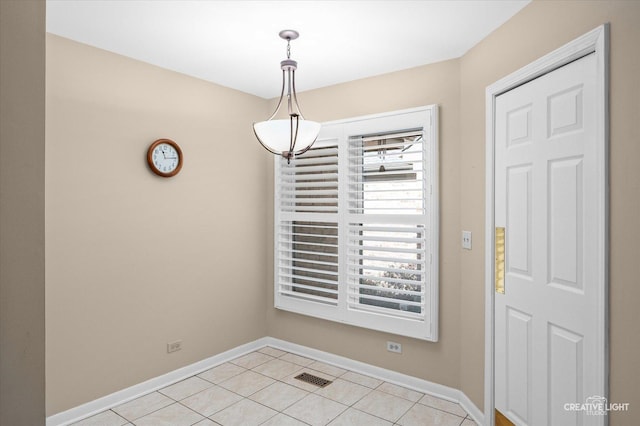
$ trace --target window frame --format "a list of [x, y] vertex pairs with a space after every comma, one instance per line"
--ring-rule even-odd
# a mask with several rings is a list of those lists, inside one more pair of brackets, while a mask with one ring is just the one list
[[[320, 134], [313, 148], [338, 145], [338, 213], [334, 215], [338, 226], [338, 298], [336, 304], [328, 304], [282, 295], [279, 290], [279, 271], [283, 266], [280, 256], [280, 229], [283, 214], [280, 210], [280, 178], [282, 161], [278, 156], [274, 160], [274, 308], [328, 320], [429, 341], [438, 341], [439, 255], [439, 187], [438, 105], [429, 105], [420, 107], [337, 120], [323, 123]], [[350, 137], [403, 131], [422, 129], [423, 136], [426, 185], [424, 189], [425, 230], [428, 235], [425, 251], [429, 271], [427, 275], [428, 283], [425, 290], [425, 312], [423, 321], [367, 310], [351, 309], [347, 301], [348, 282], [347, 277], [348, 262], [346, 249], [349, 237], [348, 178], [349, 157], [348, 150]], [[327, 219], [324, 215], [319, 215], [318, 220]]]

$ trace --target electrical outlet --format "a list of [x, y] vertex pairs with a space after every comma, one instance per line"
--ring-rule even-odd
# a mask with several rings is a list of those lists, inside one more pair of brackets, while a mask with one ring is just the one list
[[172, 342], [167, 343], [167, 353], [170, 353], [175, 352], [181, 350], [182, 346], [182, 342], [181, 340], [177, 340]]
[[402, 345], [399, 343], [388, 341], [387, 342], [387, 350], [391, 352], [398, 353], [402, 353]]
[[472, 246], [472, 235], [471, 231], [462, 231], [462, 248], [466, 249], [471, 250]]

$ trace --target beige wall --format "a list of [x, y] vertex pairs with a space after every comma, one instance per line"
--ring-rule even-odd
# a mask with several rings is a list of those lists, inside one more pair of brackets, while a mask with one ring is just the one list
[[[460, 119], [459, 60], [452, 60], [409, 70], [351, 82], [303, 93], [299, 97], [305, 115], [319, 121], [324, 121], [433, 104], [439, 104], [440, 159], [440, 307], [439, 324], [440, 340], [436, 343], [402, 337], [273, 309], [273, 286], [269, 285], [268, 316], [268, 331], [270, 336], [293, 342], [457, 388], [460, 384], [460, 314], [459, 310], [460, 290], [459, 237], [460, 222], [460, 148], [459, 125]], [[386, 340], [396, 341], [403, 344], [403, 351], [401, 355], [391, 353], [386, 350]], [[272, 178], [270, 178], [270, 190], [272, 194]], [[272, 269], [269, 281], [273, 282]]]
[[461, 388], [479, 407], [483, 408], [483, 354], [478, 349], [484, 347], [484, 265], [484, 203], [485, 89], [490, 84], [605, 22], [611, 22], [610, 103], [611, 120], [610, 165], [611, 258], [610, 265], [610, 359], [611, 365], [610, 402], [630, 402], [631, 413], [611, 413], [611, 425], [636, 424], [640, 410], [640, 396], [635, 390], [637, 380], [640, 375], [640, 316], [637, 304], [640, 299], [640, 288], [637, 284], [640, 273], [639, 250], [635, 243], [640, 237], [640, 169], [638, 165], [640, 150], [638, 123], [640, 116], [640, 92], [638, 80], [640, 73], [640, 1], [535, 1], [461, 58], [461, 227], [474, 231], [475, 247], [471, 252], [461, 252], [461, 310]]
[[13, 1], [1, 0], [0, 5], [0, 319], [0, 425], [29, 426], [44, 424], [45, 410], [45, 320], [44, 316], [45, 276], [45, 199], [44, 195], [45, 177], [45, 1]]
[[[0, 1], [2, 22], [0, 184], [3, 200], [0, 206], [0, 351], [0, 424], [13, 415], [32, 415], [21, 424], [41, 424], [44, 409], [43, 286], [46, 277], [47, 416], [266, 335], [284, 339], [462, 389], [478, 407], [483, 408], [484, 285], [484, 87], [604, 22], [611, 22], [611, 401], [631, 403], [631, 414], [612, 413], [611, 425], [631, 424], [640, 404], [634, 385], [639, 373], [640, 346], [637, 278], [640, 274], [637, 249], [632, 243], [640, 238], [640, 190], [639, 85], [640, 3], [629, 1], [535, 1], [462, 58], [304, 93], [300, 100], [306, 115], [322, 121], [436, 103], [440, 105], [441, 218], [440, 343], [429, 343], [277, 311], [272, 306], [272, 160], [252, 138], [250, 122], [267, 114], [266, 101], [244, 94], [52, 36], [47, 37], [46, 184], [42, 139], [44, 122], [42, 111], [44, 4]], [[149, 143], [160, 136], [175, 139], [185, 151], [186, 167], [174, 179], [164, 180], [149, 173], [143, 158]], [[474, 251], [459, 249], [459, 230], [474, 231]], [[403, 355], [388, 354], [383, 345], [387, 338], [403, 342]], [[184, 350], [166, 355], [166, 341], [182, 338]], [[46, 224], [46, 276], [43, 253], [44, 241], [43, 220]], [[238, 173], [236, 159], [250, 166]], [[7, 195], [18, 201], [7, 208]], [[20, 136], [21, 145], [7, 143]], [[229, 288], [245, 292], [246, 299]]]
[[[255, 142], [250, 123], [267, 113], [265, 100], [48, 34], [47, 38], [46, 142], [46, 307], [47, 415], [51, 415], [216, 354], [266, 335], [265, 312], [267, 262], [265, 206], [268, 198], [263, 182], [271, 156]], [[171, 138], [181, 146], [185, 158], [182, 171], [169, 180], [150, 173], [146, 163], [147, 147], [157, 138]], [[166, 342], [183, 339], [183, 350], [167, 355]]]

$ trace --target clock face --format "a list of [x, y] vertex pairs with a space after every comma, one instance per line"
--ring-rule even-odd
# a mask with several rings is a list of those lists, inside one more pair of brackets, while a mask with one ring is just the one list
[[151, 145], [148, 154], [148, 162], [152, 170], [157, 174], [164, 177], [170, 177], [178, 173], [181, 167], [182, 158], [181, 157], [182, 154], [180, 149], [175, 142], [168, 140], [158, 140]]

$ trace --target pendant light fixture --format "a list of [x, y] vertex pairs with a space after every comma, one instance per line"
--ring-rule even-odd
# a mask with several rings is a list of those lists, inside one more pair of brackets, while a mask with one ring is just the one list
[[[320, 123], [304, 119], [298, 104], [295, 86], [295, 73], [298, 63], [290, 58], [290, 41], [299, 38], [299, 33], [294, 30], [283, 30], [278, 35], [287, 42], [287, 59], [281, 61], [282, 77], [282, 87], [279, 101], [274, 112], [266, 121], [258, 122], [253, 124], [254, 132], [258, 140], [265, 149], [277, 155], [281, 155], [289, 161], [293, 158], [309, 150], [317, 138], [320, 130]], [[286, 89], [286, 99], [288, 114], [288, 119], [274, 119], [281, 107], [285, 96], [285, 85]]]

